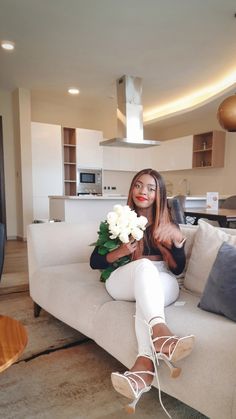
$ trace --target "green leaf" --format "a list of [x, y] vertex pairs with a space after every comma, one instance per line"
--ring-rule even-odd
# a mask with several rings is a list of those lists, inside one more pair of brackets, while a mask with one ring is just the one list
[[106, 255], [109, 251], [107, 248], [103, 247], [99, 247], [98, 249], [98, 253], [101, 255]]
[[101, 281], [104, 282], [108, 279], [111, 273], [119, 267], [124, 265], [130, 262], [130, 260], [131, 260], [129, 256], [125, 256], [119, 259], [119, 260], [115, 262], [110, 266], [102, 271], [100, 278]]
[[130, 262], [131, 258], [129, 256], [125, 256], [123, 257], [118, 260], [119, 266], [122, 266]]
[[114, 266], [111, 266], [109, 267], [102, 271], [104, 272], [101, 273], [100, 280], [103, 282], [105, 282], [109, 277], [111, 273], [115, 270]]
[[120, 244], [115, 241], [115, 240], [110, 239], [108, 240], [104, 243], [104, 247], [105, 247], [110, 250], [112, 250], [116, 249], [119, 245]]
[[130, 263], [131, 258], [129, 256], [125, 256], [121, 258], [114, 262], [113, 265], [114, 266], [117, 268], [117, 267], [122, 266], [128, 263], [129, 261]]
[[104, 233], [105, 233], [109, 231], [108, 224], [106, 221], [104, 222], [102, 222], [100, 223], [99, 232]]

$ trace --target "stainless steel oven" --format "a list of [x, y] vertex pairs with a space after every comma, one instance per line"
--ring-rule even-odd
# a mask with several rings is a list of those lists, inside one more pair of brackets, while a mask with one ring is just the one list
[[78, 168], [77, 175], [77, 195], [93, 194], [98, 195], [102, 195], [102, 169], [94, 169]]

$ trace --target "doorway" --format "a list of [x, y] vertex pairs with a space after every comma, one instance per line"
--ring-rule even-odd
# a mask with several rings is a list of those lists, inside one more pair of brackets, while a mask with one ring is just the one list
[[4, 224], [5, 228], [5, 234], [6, 232], [6, 215], [5, 196], [5, 186], [4, 167], [4, 158], [3, 139], [2, 119], [2, 116], [0, 116], [0, 223]]

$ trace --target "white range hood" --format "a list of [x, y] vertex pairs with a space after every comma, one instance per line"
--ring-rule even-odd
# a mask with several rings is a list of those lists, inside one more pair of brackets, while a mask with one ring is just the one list
[[143, 138], [143, 109], [141, 97], [142, 95], [142, 78], [125, 75], [116, 81], [117, 88], [117, 137], [100, 142], [100, 145], [105, 146], [123, 147], [132, 148], [143, 148], [160, 145], [160, 141], [154, 140], [148, 140]]

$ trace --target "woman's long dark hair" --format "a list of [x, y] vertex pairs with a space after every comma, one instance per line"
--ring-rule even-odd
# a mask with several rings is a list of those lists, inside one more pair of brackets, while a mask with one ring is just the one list
[[[167, 196], [165, 183], [161, 175], [155, 170], [150, 168], [142, 170], [135, 175], [131, 183], [129, 191], [127, 203], [131, 209], [133, 209], [138, 212], [133, 200], [132, 196], [134, 187], [136, 183], [141, 176], [146, 174], [152, 176], [155, 181], [156, 185], [156, 199], [153, 205], [152, 212], [152, 223], [150, 227], [150, 234], [149, 239], [152, 245], [153, 246], [158, 248], [162, 254], [163, 260], [167, 262], [168, 266], [174, 268], [176, 267], [176, 263], [173, 258], [171, 252], [160, 242], [156, 238], [156, 232], [160, 224], [169, 224], [173, 222], [168, 207], [167, 200]], [[143, 253], [144, 244], [142, 239], [138, 243], [137, 249], [133, 255], [133, 259], [139, 259]]]

